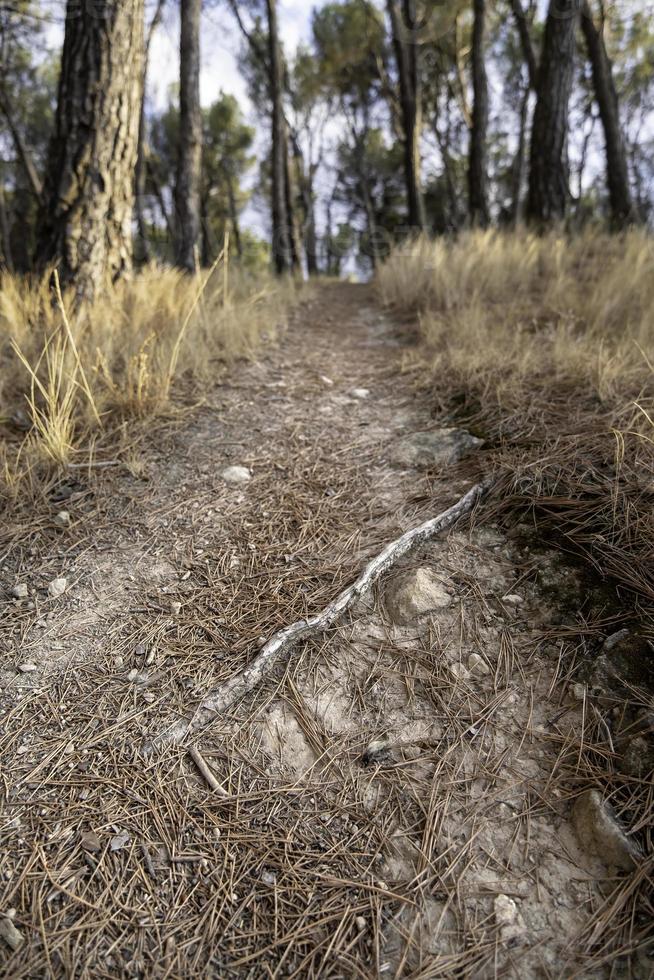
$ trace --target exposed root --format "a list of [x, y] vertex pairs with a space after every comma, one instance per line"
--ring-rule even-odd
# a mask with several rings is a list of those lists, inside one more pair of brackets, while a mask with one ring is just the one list
[[179, 722], [153, 739], [144, 749], [148, 754], [155, 747], [181, 743], [188, 735], [210, 723], [217, 714], [227, 711], [233, 704], [258, 686], [279, 659], [301, 640], [305, 640], [314, 635], [325, 632], [363, 596], [369, 592], [378, 579], [414, 548], [430, 540], [443, 531], [449, 529], [464, 515], [470, 512], [487, 489], [483, 484], [476, 485], [453, 506], [438, 516], [409, 531], [388, 545], [371, 561], [358, 579], [319, 614], [299, 621], [276, 633], [264, 646], [252, 664], [210, 692], [197, 708], [190, 720]]

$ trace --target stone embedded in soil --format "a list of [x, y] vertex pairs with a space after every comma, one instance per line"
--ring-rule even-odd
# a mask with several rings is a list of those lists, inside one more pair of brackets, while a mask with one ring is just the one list
[[20, 599], [27, 598], [28, 594], [28, 587], [25, 583], [21, 583], [13, 586], [11, 592], [12, 597], [16, 599]]
[[69, 526], [71, 522], [70, 512], [64, 510], [58, 513], [55, 518], [55, 523], [61, 526]]
[[452, 598], [439, 577], [429, 568], [421, 567], [398, 575], [388, 583], [385, 593], [385, 601], [386, 609], [392, 621], [398, 625], [411, 625], [424, 615], [448, 608], [452, 602]]
[[509, 946], [515, 946], [525, 941], [526, 937], [526, 928], [516, 902], [506, 895], [500, 894], [494, 899], [494, 910], [496, 922], [499, 930], [501, 942]]
[[48, 594], [53, 598], [60, 597], [65, 593], [68, 584], [67, 579], [62, 577], [63, 578], [58, 578], [51, 581], [48, 586]]
[[360, 400], [364, 400], [370, 397], [370, 390], [365, 388], [353, 388], [349, 393], [351, 397]]
[[31, 673], [37, 671], [37, 666], [32, 663], [24, 663], [18, 666], [18, 670], [22, 673]]
[[627, 871], [633, 870], [637, 865], [640, 855], [638, 847], [624, 832], [609, 804], [604, 801], [600, 793], [595, 790], [589, 790], [580, 796], [575, 802], [573, 809], [572, 820], [578, 839], [588, 852], [601, 859], [608, 865]]
[[0, 936], [4, 941], [12, 950], [16, 950], [21, 946], [24, 941], [23, 935], [16, 927], [10, 917], [6, 916], [0, 916]]
[[481, 447], [485, 443], [465, 430], [453, 428], [443, 428], [432, 431], [417, 432], [402, 439], [393, 446], [390, 453], [391, 461], [398, 465], [422, 468], [451, 465], [462, 459], [472, 451]]
[[102, 848], [101, 842], [97, 836], [93, 831], [88, 831], [81, 835], [80, 841], [82, 848], [86, 851], [92, 853], [99, 852]]
[[622, 772], [637, 778], [646, 778], [654, 772], [654, 745], [650, 739], [639, 735], [631, 740], [621, 754], [617, 762], [617, 768]]
[[491, 670], [487, 662], [478, 654], [474, 653], [469, 657], [468, 664], [468, 668], [471, 674], [478, 676], [486, 676], [490, 674]]
[[226, 482], [232, 484], [243, 484], [249, 482], [252, 477], [251, 471], [247, 468], [242, 466], [231, 466], [224, 469], [221, 474], [222, 479]]

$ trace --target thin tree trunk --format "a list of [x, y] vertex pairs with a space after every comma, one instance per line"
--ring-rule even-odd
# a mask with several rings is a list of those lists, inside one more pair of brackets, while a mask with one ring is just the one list
[[617, 228], [621, 228], [637, 220], [630, 187], [628, 166], [620, 119], [618, 96], [613, 76], [613, 68], [607, 52], [602, 31], [597, 29], [588, 0], [584, 0], [581, 22], [592, 71], [594, 89], [604, 133], [606, 156], [606, 172], [610, 203], [612, 224]]
[[230, 221], [236, 254], [239, 260], [243, 258], [243, 250], [238, 213], [232, 175], [227, 175], [227, 182], [228, 198]]
[[287, 150], [285, 136], [285, 123], [283, 105], [283, 77], [278, 34], [276, 0], [266, 0], [268, 24], [268, 55], [270, 90], [272, 110], [272, 243], [273, 263], [277, 274], [281, 275], [290, 271], [292, 264], [292, 253], [291, 248], [292, 238], [287, 209], [286, 179], [287, 167]]
[[522, 6], [521, 0], [511, 0], [511, 4], [526, 64], [528, 69], [530, 85], [532, 89], [536, 90], [538, 85], [538, 65], [531, 38], [529, 22]]
[[143, 0], [106, 0], [101, 7], [68, 0], [57, 108], [39, 224], [37, 262], [42, 266], [57, 260], [62, 281], [74, 284], [78, 300], [91, 300], [108, 279], [114, 281], [129, 273], [132, 267], [132, 223], [134, 199], [134, 179], [141, 98], [143, 54]]
[[469, 186], [469, 213], [471, 225], [479, 227], [487, 227], [489, 220], [487, 158], [487, 134], [489, 111], [488, 83], [485, 60], [485, 0], [473, 0], [474, 16], [472, 47], [472, 72], [474, 99], [470, 137], [468, 180]]
[[179, 149], [175, 193], [176, 221], [176, 265], [190, 272], [196, 271], [197, 249], [200, 233], [200, 199], [202, 122], [200, 106], [200, 30], [201, 0], [181, 0], [180, 7], [181, 26], [180, 35], [180, 92]]
[[4, 267], [7, 271], [12, 272], [14, 269], [11, 245], [11, 239], [9, 222], [6, 208], [6, 204], [4, 190], [4, 184], [0, 181], [0, 240], [2, 243], [2, 252], [3, 258], [0, 264], [0, 268]]
[[144, 209], [147, 186], [146, 117], [145, 112], [147, 76], [151, 44], [154, 33], [161, 21], [165, 0], [158, 0], [157, 6], [147, 31], [144, 56], [141, 104], [140, 108], [138, 142], [137, 159], [135, 177], [135, 209], [140, 248], [140, 260], [146, 263], [151, 260], [151, 252], [149, 244]]
[[569, 103], [573, 82], [576, 28], [579, 16], [580, 0], [551, 0], [546, 24], [532, 132], [529, 191], [526, 218], [532, 223], [541, 226], [564, 219], [569, 201], [569, 177], [565, 157], [565, 152], [568, 129]]
[[0, 84], [0, 110], [6, 119], [16, 151], [28, 181], [31, 190], [37, 201], [41, 202], [43, 190], [42, 183], [30, 154], [15, 121], [13, 112], [9, 98]]
[[292, 162], [289, 151], [288, 128], [286, 119], [284, 115], [283, 136], [284, 158], [284, 190], [291, 260], [291, 268], [296, 271], [301, 270], [301, 236], [297, 218], [295, 181], [292, 171]]
[[527, 140], [527, 127], [529, 107], [530, 89], [528, 84], [525, 88], [521, 104], [518, 143], [512, 169], [511, 182], [511, 207], [509, 217], [509, 223], [512, 227], [516, 227], [520, 221], [521, 211], [521, 201], [525, 170], [525, 163]]
[[420, 143], [422, 123], [422, 107], [419, 65], [419, 47], [416, 35], [416, 17], [414, 0], [401, 0], [401, 10], [398, 6], [398, 0], [387, 0], [399, 78], [400, 106], [403, 134], [404, 166], [409, 224], [411, 228], [422, 230], [426, 224], [425, 212], [421, 184], [421, 164]]

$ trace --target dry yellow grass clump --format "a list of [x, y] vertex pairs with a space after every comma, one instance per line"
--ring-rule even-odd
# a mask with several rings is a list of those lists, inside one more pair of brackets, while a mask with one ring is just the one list
[[531, 506], [534, 516], [563, 535], [566, 545], [584, 552], [599, 567], [641, 597], [654, 600], [654, 516], [654, 242], [644, 231], [635, 230], [618, 237], [590, 231], [570, 239], [554, 233], [541, 237], [525, 232], [470, 232], [451, 240], [418, 239], [398, 249], [378, 272], [378, 287], [384, 301], [397, 310], [418, 314], [423, 347], [420, 354], [441, 411], [466, 422], [487, 439], [498, 479], [496, 486], [505, 504]]
[[30, 432], [20, 444], [8, 426], [8, 438], [2, 445], [5, 483], [10, 486], [38, 464], [62, 466], [87, 459], [90, 442], [97, 444], [98, 433], [128, 418], [151, 418], [167, 408], [173, 397], [176, 382], [184, 377], [200, 386], [212, 380], [223, 363], [251, 355], [264, 337], [272, 338], [291, 296], [292, 285], [278, 283], [264, 275], [250, 276], [221, 263], [193, 278], [175, 270], [152, 265], [106, 292], [94, 305], [75, 312], [72, 295], [61, 295], [55, 275], [25, 278], [4, 274], [0, 278], [0, 415], [6, 423], [17, 417]]

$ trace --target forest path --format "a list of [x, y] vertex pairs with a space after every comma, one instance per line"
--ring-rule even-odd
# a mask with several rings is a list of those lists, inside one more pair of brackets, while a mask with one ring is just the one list
[[[412, 337], [377, 308], [368, 286], [321, 285], [295, 310], [279, 344], [264, 351], [260, 361], [236, 367], [187, 421], [159, 430], [128, 472], [99, 474], [96, 484], [64, 487], [72, 526], [59, 528], [52, 519], [29, 532], [4, 567], [8, 584], [27, 583], [30, 599], [8, 603], [0, 684], [0, 762], [5, 786], [0, 853], [0, 914], [12, 909], [24, 943], [12, 954], [0, 941], [0, 972], [10, 976], [312, 977], [560, 976], [588, 969], [605, 868], [577, 846], [567, 800], [595, 764], [582, 707], [567, 690], [565, 644], [543, 638], [557, 615], [535, 579], [535, 568], [564, 576], [553, 556], [532, 557], [496, 528], [456, 531], [410, 557], [394, 580], [398, 590], [420, 568], [436, 591], [428, 615], [393, 621], [380, 588], [327, 637], [303, 645], [251, 696], [201, 734], [197, 743], [223, 789], [212, 793], [181, 746], [143, 758], [141, 744], [193, 710], [206, 692], [249, 663], [264, 640], [281, 627], [325, 607], [383, 545], [456, 501], [472, 484], [481, 459], [428, 469], [401, 461], [403, 440], [444, 424], [401, 366]], [[252, 479], [232, 484], [223, 474], [228, 466], [247, 467]], [[66, 593], [49, 598], [47, 583], [65, 577]]]

